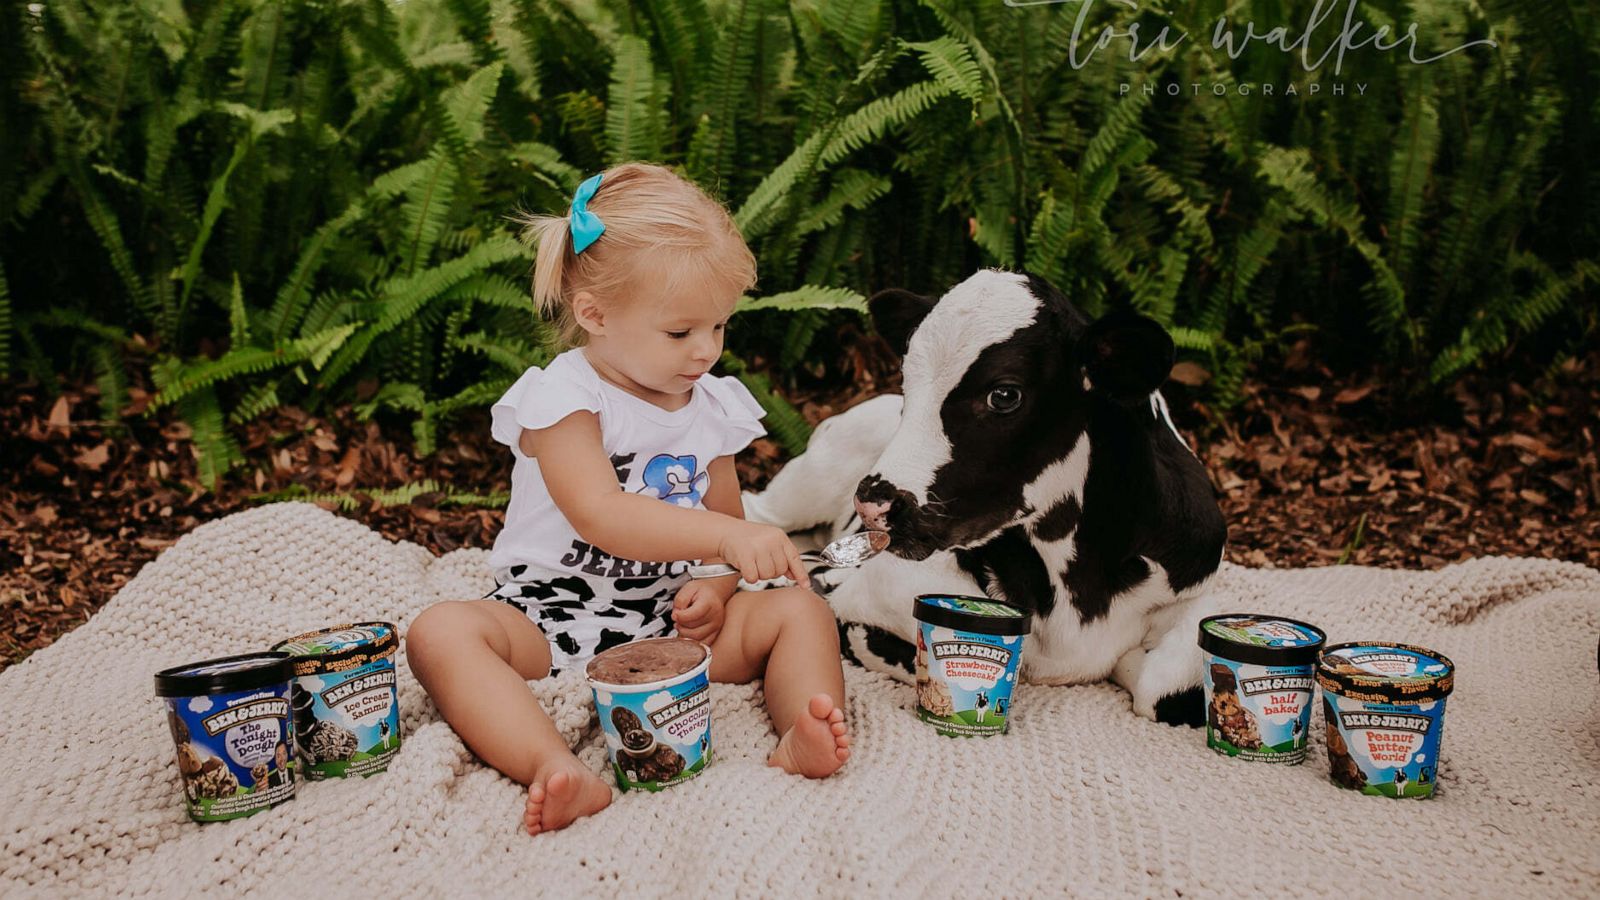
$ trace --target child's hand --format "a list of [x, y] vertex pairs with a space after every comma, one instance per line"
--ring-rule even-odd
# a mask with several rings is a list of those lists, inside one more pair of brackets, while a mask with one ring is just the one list
[[679, 636], [711, 644], [720, 632], [725, 620], [725, 606], [727, 598], [727, 587], [713, 580], [691, 580], [679, 591], [674, 600], [672, 616]]
[[784, 531], [774, 526], [748, 522], [740, 520], [724, 537], [719, 546], [718, 556], [738, 570], [745, 582], [753, 583], [786, 575], [801, 587], [810, 587], [810, 579], [798, 551]]

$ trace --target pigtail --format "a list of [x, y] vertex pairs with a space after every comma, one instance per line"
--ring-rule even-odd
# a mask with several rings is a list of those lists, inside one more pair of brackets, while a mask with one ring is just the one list
[[565, 217], [526, 213], [520, 213], [512, 217], [521, 227], [518, 238], [535, 252], [531, 291], [535, 309], [542, 318], [555, 324], [563, 343], [572, 345], [576, 323], [565, 293], [570, 242], [569, 220]]

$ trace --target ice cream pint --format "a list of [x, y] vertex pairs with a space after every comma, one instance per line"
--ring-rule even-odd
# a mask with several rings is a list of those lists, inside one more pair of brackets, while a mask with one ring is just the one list
[[1328, 647], [1317, 662], [1316, 677], [1322, 689], [1331, 779], [1338, 785], [1374, 796], [1431, 798], [1436, 786], [1446, 698], [1454, 688], [1454, 664], [1445, 656], [1417, 646], [1383, 642], [1344, 643]]
[[711, 651], [701, 642], [676, 637], [642, 639], [608, 649], [589, 661], [586, 670], [618, 786], [624, 791], [639, 790], [655, 792], [696, 776], [711, 763], [711, 710], [708, 673]]
[[1305, 760], [1314, 692], [1314, 665], [1326, 638], [1320, 629], [1302, 622], [1271, 615], [1242, 613], [1211, 616], [1200, 621], [1198, 642], [1204, 654], [1204, 685], [1207, 746], [1222, 755], [1245, 760], [1295, 765]]
[[189, 816], [199, 823], [244, 817], [292, 798], [296, 788], [290, 703], [291, 662], [285, 653], [255, 653], [203, 661], [164, 670], [155, 675], [155, 693], [164, 700]]
[[394, 657], [398, 644], [397, 627], [385, 621], [342, 625], [303, 634], [279, 643], [274, 649], [291, 655], [295, 677], [291, 695], [298, 755], [306, 778], [315, 780], [356, 775], [367, 776], [384, 771], [402, 744]]
[[986, 736], [1004, 733], [1008, 729], [1012, 694], [1019, 670], [1023, 642], [1031, 627], [1031, 614], [1010, 605], [985, 598], [925, 593], [915, 598], [914, 615], [917, 622], [916, 676], [917, 712], [920, 719], [931, 724], [940, 733], [951, 737]]

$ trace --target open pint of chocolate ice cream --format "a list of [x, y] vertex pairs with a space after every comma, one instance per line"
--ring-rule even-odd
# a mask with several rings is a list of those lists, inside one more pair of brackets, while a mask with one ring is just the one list
[[642, 639], [609, 649], [593, 658], [586, 668], [617, 782], [621, 790], [641, 789], [654, 792], [696, 776], [711, 762], [711, 714], [708, 672], [711, 656], [706, 645], [683, 637]]

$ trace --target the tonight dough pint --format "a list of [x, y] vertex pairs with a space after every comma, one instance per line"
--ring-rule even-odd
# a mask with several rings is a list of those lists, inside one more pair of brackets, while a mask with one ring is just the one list
[[1012, 690], [1018, 674], [1023, 641], [1031, 626], [1031, 613], [986, 598], [933, 594], [917, 596], [913, 607], [917, 625], [916, 679], [919, 717], [945, 736], [986, 736], [1004, 733], [1008, 729]]
[[394, 656], [399, 641], [395, 626], [384, 621], [342, 625], [297, 636], [275, 646], [293, 657], [295, 679], [291, 696], [299, 757], [306, 777], [314, 780], [355, 775], [368, 776], [385, 770], [392, 756], [399, 751], [401, 739]]
[[1435, 791], [1446, 699], [1454, 687], [1454, 664], [1444, 655], [1413, 645], [1383, 642], [1344, 643], [1328, 647], [1319, 660], [1315, 676], [1322, 689], [1331, 778], [1336, 784], [1374, 796], [1429, 798]]
[[618, 785], [622, 790], [641, 789], [654, 792], [696, 776], [711, 762], [711, 711], [708, 675], [711, 651], [703, 644], [682, 637], [643, 639], [609, 649], [590, 660], [586, 669]]
[[289, 694], [291, 663], [286, 653], [254, 653], [205, 661], [163, 670], [155, 676], [155, 692], [166, 701], [168, 725], [175, 745], [188, 814], [198, 823], [244, 817], [294, 797], [295, 785]]
[[1264, 614], [1226, 614], [1204, 618], [1199, 625], [1199, 644], [1205, 655], [1204, 685], [1207, 714], [1207, 745], [1219, 754], [1246, 760], [1298, 765], [1306, 756], [1314, 686], [1313, 668], [1326, 636], [1319, 628], [1302, 622]]

